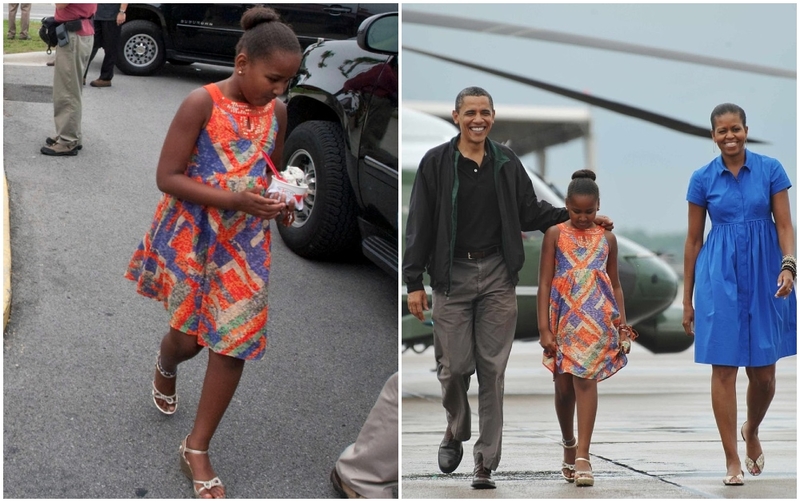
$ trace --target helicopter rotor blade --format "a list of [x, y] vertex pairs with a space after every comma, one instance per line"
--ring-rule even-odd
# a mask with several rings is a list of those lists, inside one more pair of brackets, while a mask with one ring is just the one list
[[673, 60], [779, 77], [797, 79], [797, 70], [790, 70], [683, 52], [663, 49], [642, 45], [571, 34], [567, 33], [509, 24], [454, 16], [409, 10], [403, 9], [403, 23], [412, 23], [456, 29], [491, 33], [503, 36], [510, 36], [615, 51]]
[[[711, 127], [701, 127], [680, 120], [632, 106], [587, 94], [537, 80], [486, 67], [481, 65], [433, 53], [404, 45], [403, 50], [420, 54], [494, 75], [570, 98], [595, 106], [645, 121], [687, 134], [709, 139]], [[748, 137], [748, 143], [768, 144], [768, 142]]]

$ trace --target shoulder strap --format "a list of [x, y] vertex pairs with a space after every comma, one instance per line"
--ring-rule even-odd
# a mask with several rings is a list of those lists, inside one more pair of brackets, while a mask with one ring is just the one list
[[215, 103], [219, 101], [222, 97], [222, 93], [218, 86], [214, 83], [210, 83], [202, 87], [210, 94], [212, 99]]

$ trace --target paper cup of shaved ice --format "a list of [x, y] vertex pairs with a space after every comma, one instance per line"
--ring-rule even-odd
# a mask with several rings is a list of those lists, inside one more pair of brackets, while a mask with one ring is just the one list
[[305, 180], [305, 174], [301, 169], [294, 166], [289, 166], [279, 174], [287, 181], [279, 180], [277, 176], [272, 176], [272, 180], [267, 192], [270, 193], [280, 193], [284, 194], [289, 198], [294, 198], [297, 209], [302, 209], [303, 198], [307, 194], [308, 186]]

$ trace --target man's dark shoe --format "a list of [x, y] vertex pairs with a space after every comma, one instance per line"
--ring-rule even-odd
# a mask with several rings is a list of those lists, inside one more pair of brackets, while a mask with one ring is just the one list
[[[57, 142], [56, 140], [50, 137], [47, 137], [45, 141], [46, 145], [49, 146], [55, 145]], [[77, 150], [81, 150], [83, 145], [79, 144], [78, 144], [75, 148]]]
[[103, 80], [99, 78], [95, 80], [90, 82], [90, 86], [95, 87], [110, 87], [111, 85], [111, 81], [109, 80]]
[[78, 153], [78, 147], [70, 148], [61, 144], [55, 144], [51, 146], [43, 146], [40, 150], [42, 154], [50, 156], [76, 156]]
[[331, 473], [330, 477], [331, 483], [335, 491], [336, 491], [340, 498], [351, 499], [358, 499], [365, 498], [353, 490], [350, 486], [343, 482], [337, 472], [335, 466]]
[[452, 439], [452, 434], [450, 434], [448, 429], [443, 440], [439, 446], [438, 455], [438, 462], [440, 470], [444, 473], [452, 473], [459, 465], [463, 456], [463, 450], [462, 441]]
[[471, 486], [476, 489], [495, 489], [496, 487], [495, 482], [491, 478], [491, 471], [483, 466], [482, 460], [480, 460], [474, 468], [473, 479]]
[[55, 64], [55, 60], [51, 60], [53, 61], [48, 61], [46, 64], [46, 66], [53, 67]]
[[30, 40], [30, 37], [26, 35], [21, 35], [17, 38], [20, 40]]

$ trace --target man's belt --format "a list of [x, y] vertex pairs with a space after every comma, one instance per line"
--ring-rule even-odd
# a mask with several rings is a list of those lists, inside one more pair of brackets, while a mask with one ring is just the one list
[[479, 259], [488, 257], [493, 255], [499, 252], [499, 246], [494, 246], [484, 250], [474, 251], [470, 251], [454, 250], [454, 258], [465, 259]]

